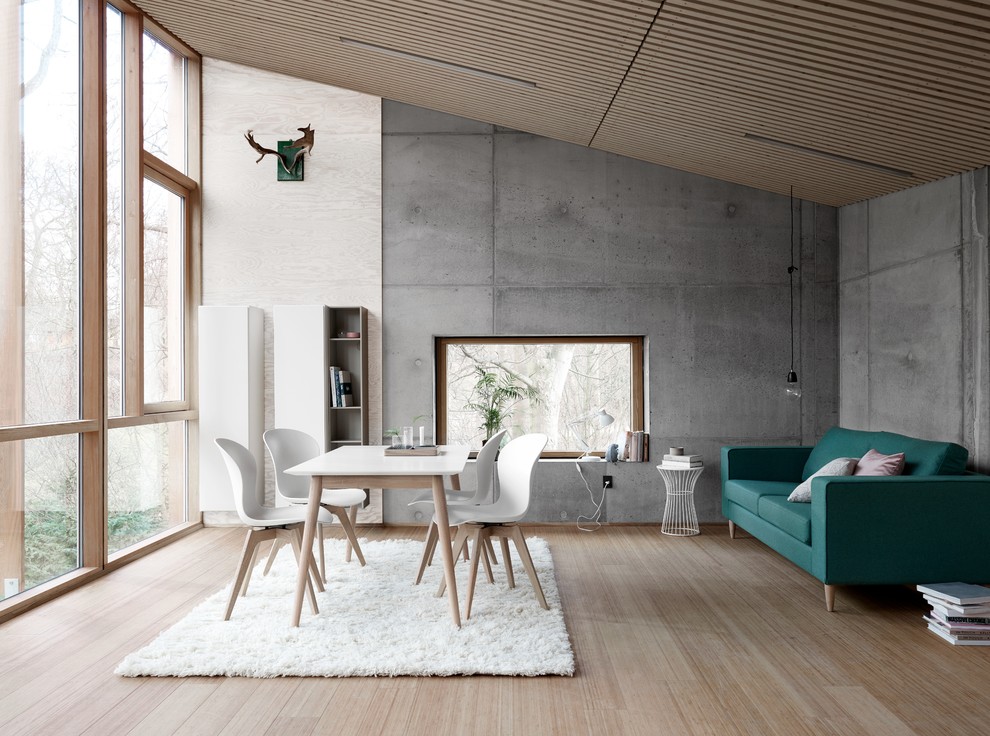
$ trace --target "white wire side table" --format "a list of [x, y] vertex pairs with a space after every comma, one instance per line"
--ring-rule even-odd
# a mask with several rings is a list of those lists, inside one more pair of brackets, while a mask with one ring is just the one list
[[694, 486], [704, 467], [689, 468], [673, 467], [661, 464], [656, 467], [665, 481], [667, 494], [661, 529], [662, 534], [677, 536], [694, 536], [700, 533], [694, 501]]

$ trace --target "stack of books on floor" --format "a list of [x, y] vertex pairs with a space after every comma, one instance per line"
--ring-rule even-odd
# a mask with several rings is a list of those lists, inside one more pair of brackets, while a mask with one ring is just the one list
[[680, 455], [664, 454], [663, 459], [663, 465], [667, 467], [686, 468], [698, 468], [703, 467], [703, 464], [701, 455]]
[[990, 588], [958, 582], [920, 585], [916, 586], [932, 607], [932, 612], [924, 617], [929, 629], [937, 635], [954, 645], [990, 646]]

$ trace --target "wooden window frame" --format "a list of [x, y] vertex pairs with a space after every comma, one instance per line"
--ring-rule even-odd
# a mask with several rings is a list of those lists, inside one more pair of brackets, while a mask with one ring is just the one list
[[[610, 335], [544, 336], [527, 336], [435, 336], [434, 344], [435, 385], [434, 383], [436, 444], [445, 444], [447, 437], [446, 377], [447, 373], [446, 351], [447, 345], [466, 344], [549, 344], [572, 343], [621, 343], [631, 345], [631, 374], [630, 378], [631, 396], [631, 431], [645, 431], [645, 337], [640, 335]], [[578, 451], [544, 451], [540, 458], [577, 458], [585, 453]], [[594, 452], [590, 454], [602, 457], [604, 452]]]
[[[80, 565], [76, 569], [0, 602], [0, 623], [108, 572], [203, 526], [199, 518], [182, 523], [115, 554], [107, 555], [106, 439], [109, 429], [173, 422], [187, 422], [185, 455], [190, 519], [198, 514], [197, 383], [195, 374], [196, 306], [200, 302], [201, 246], [201, 60], [200, 55], [145, 15], [140, 9], [124, 0], [80, 0], [80, 249], [80, 419], [70, 421], [0, 427], [0, 443], [69, 435], [79, 436]], [[109, 4], [121, 12], [125, 101], [122, 124], [126, 152], [123, 173], [125, 260], [124, 303], [143, 305], [141, 286], [143, 209], [141, 192], [145, 175], [186, 197], [184, 293], [184, 388], [182, 401], [143, 404], [143, 349], [140, 323], [123, 326], [125, 342], [123, 416], [109, 418], [106, 403], [106, 37], [106, 11]], [[186, 175], [143, 151], [141, 104], [141, 40], [145, 30], [186, 60]], [[125, 307], [125, 324], [136, 310]]]

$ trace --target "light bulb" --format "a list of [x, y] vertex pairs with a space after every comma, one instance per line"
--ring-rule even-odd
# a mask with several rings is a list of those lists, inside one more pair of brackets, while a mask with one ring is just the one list
[[791, 370], [788, 374], [786, 380], [786, 395], [790, 397], [799, 398], [802, 396], [802, 391], [795, 371]]

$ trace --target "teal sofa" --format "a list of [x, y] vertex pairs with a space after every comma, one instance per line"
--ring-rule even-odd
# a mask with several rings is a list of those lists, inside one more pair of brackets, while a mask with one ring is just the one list
[[[968, 450], [954, 443], [928, 441], [886, 432], [869, 432], [832, 427], [815, 447], [778, 446], [774, 447], [728, 446], [721, 450], [722, 509], [734, 538], [737, 525], [824, 583], [826, 608], [833, 611], [836, 585], [871, 584], [911, 584], [943, 581], [990, 582], [990, 476], [967, 472]], [[904, 475], [885, 477], [814, 477], [811, 503], [791, 503], [786, 500], [793, 488], [831, 460], [840, 457], [860, 458], [871, 448], [885, 454], [905, 452]]]

